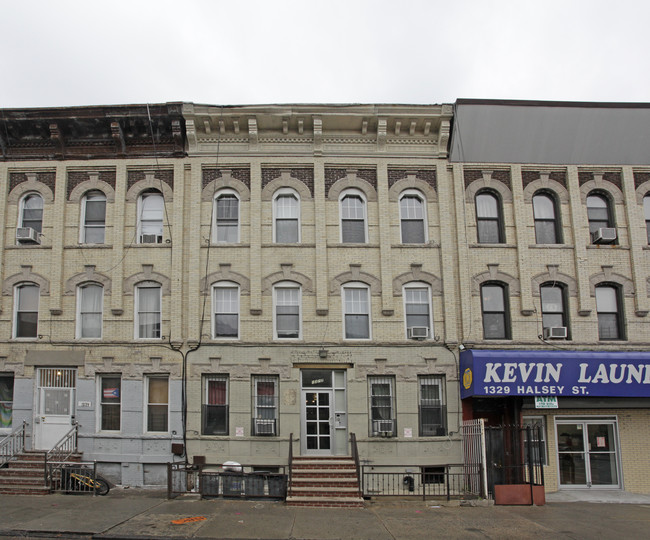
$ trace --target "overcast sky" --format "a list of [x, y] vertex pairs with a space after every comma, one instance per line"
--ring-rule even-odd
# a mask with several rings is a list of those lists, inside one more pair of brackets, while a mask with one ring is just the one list
[[602, 101], [650, 101], [650, 2], [621, 0], [467, 1], [352, 0], [254, 1], [163, 0], [57, 1], [0, 0], [0, 108], [11, 108], [188, 101], [207, 104], [298, 103], [451, 103], [457, 98], [482, 98]]

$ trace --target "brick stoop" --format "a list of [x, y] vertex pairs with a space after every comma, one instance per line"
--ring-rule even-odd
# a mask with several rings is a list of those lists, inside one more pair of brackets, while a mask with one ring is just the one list
[[359, 482], [354, 461], [351, 457], [342, 456], [328, 457], [303, 457], [293, 457], [291, 482], [289, 488], [289, 495], [286, 500], [287, 504], [291, 506], [346, 507], [364, 507], [364, 502], [360, 492]]
[[[49, 487], [45, 484], [44, 457], [44, 451], [27, 451], [17, 455], [4, 467], [0, 468], [0, 494], [25, 495], [45, 495], [50, 493]], [[79, 462], [81, 459], [81, 455], [73, 455], [67, 459], [71, 462]]]

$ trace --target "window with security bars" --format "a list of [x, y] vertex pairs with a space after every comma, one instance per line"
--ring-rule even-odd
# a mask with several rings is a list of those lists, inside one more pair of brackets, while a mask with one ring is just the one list
[[419, 379], [419, 436], [442, 436], [446, 435], [446, 409], [444, 397], [444, 376], [421, 376]]
[[252, 379], [252, 405], [251, 409], [253, 413], [252, 422], [252, 434], [256, 436], [275, 436], [279, 434], [278, 418], [279, 402], [279, 395], [278, 391], [279, 383], [277, 376], [254, 376]]
[[228, 376], [221, 376], [211, 375], [204, 377], [202, 415], [202, 433], [205, 435], [228, 435]]
[[368, 376], [369, 398], [369, 417], [370, 423], [369, 430], [370, 436], [379, 436], [392, 437], [396, 436], [395, 393], [395, 378], [391, 376]]
[[366, 205], [364, 200], [360, 195], [354, 194], [346, 194], [341, 200], [340, 204], [341, 220], [341, 239], [342, 243], [366, 243]]
[[0, 429], [10, 429], [12, 425], [13, 400], [14, 394], [14, 375], [4, 375], [3, 373], [0, 377]]
[[215, 233], [217, 243], [235, 243], [239, 242], [239, 198], [233, 193], [224, 193], [217, 195], [215, 201], [215, 221], [216, 235]]
[[[100, 379], [100, 417], [100, 425], [102, 431], [119, 431], [121, 424], [121, 377], [118, 375], [102, 375]], [[150, 396], [155, 398], [157, 396]]]
[[426, 242], [425, 227], [425, 209], [424, 202], [420, 196], [413, 194], [408, 194], [401, 197], [400, 202], [401, 236], [401, 240], [403, 244], [422, 244]]

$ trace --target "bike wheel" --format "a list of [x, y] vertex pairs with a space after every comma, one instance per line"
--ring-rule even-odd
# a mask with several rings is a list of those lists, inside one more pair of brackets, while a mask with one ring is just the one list
[[98, 477], [96, 479], [96, 486], [95, 491], [97, 495], [103, 496], [109, 493], [110, 487], [107, 481], [102, 478]]

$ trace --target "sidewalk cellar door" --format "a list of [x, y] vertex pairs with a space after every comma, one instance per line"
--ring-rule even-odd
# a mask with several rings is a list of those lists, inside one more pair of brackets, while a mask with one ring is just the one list
[[616, 419], [589, 418], [569, 419], [556, 417], [556, 425], [559, 479], [560, 488], [569, 488], [573, 489], [582, 488], [621, 488], [620, 467], [617, 424]]
[[348, 455], [348, 450], [347, 440], [348, 436], [347, 421], [346, 372], [342, 370], [310, 369], [301, 370], [302, 389], [301, 394], [301, 455]]
[[43, 450], [50, 450], [70, 430], [75, 413], [76, 369], [64, 368], [38, 368], [38, 383], [36, 397], [36, 409], [37, 413], [34, 418], [34, 449]]

